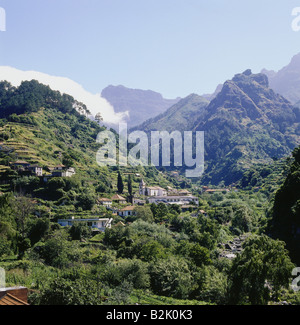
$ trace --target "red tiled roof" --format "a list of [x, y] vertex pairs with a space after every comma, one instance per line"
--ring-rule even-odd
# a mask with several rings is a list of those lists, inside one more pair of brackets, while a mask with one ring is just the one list
[[3, 305], [27, 305], [29, 304], [25, 302], [8, 293], [7, 293], [2, 297], [0, 299], [0, 306]]
[[127, 206], [123, 208], [119, 211], [133, 211], [135, 207], [136, 206]]
[[113, 200], [115, 200], [118, 201], [116, 200], [125, 201], [127, 200], [121, 196], [117, 194], [113, 196], [112, 199]]

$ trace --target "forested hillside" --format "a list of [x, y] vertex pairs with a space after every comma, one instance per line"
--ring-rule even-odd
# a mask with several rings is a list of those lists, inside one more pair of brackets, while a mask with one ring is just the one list
[[[58, 93], [32, 80], [16, 88], [5, 82], [0, 83], [1, 94], [0, 147], [0, 267], [6, 270], [6, 282], [8, 286], [26, 286], [29, 290], [29, 303], [33, 305], [110, 305], [133, 304], [151, 305], [256, 304], [279, 304], [282, 299], [291, 304], [299, 304], [299, 296], [289, 289], [293, 264], [283, 241], [267, 236], [268, 225], [272, 217], [266, 213], [277, 190], [283, 184], [292, 160], [280, 159], [249, 168], [239, 179], [236, 185], [226, 186], [225, 182], [209, 190], [175, 173], [150, 167], [123, 168], [98, 166], [95, 157], [99, 145], [96, 141], [97, 134], [106, 128], [84, 117], [84, 105], [76, 102], [72, 97]], [[183, 206], [177, 204], [149, 203], [146, 198], [139, 195], [139, 184], [142, 178], [149, 186], [160, 186], [171, 193], [189, 190], [200, 203]], [[276, 97], [286, 109], [286, 140], [279, 151], [286, 152], [288, 139], [294, 139], [289, 123], [294, 123], [293, 107], [283, 99]], [[192, 111], [204, 109], [207, 103], [204, 99], [191, 96], [196, 105], [189, 106]], [[239, 77], [249, 86], [261, 87], [255, 76], [244, 75]], [[111, 226], [102, 231], [92, 228], [91, 223], [99, 220], [109, 221]], [[222, 97], [217, 97], [214, 106], [210, 105], [211, 120], [215, 115], [213, 106], [221, 117], [223, 111], [231, 107], [216, 108]], [[297, 213], [297, 198], [290, 196], [292, 210]], [[292, 170], [297, 169], [298, 159], [296, 150]], [[42, 169], [42, 174], [37, 174], [27, 168], [38, 168]], [[112, 202], [108, 209], [102, 204], [103, 200]], [[59, 221], [69, 220], [71, 224], [64, 227]], [[132, 207], [133, 214], [121, 214]], [[236, 105], [241, 109], [237, 116], [243, 115], [243, 106]], [[227, 98], [226, 86], [221, 94]], [[268, 115], [277, 114], [268, 111], [262, 118]], [[258, 278], [256, 286], [252, 286], [253, 280]], [[184, 115], [184, 111], [178, 114], [173, 117]], [[281, 201], [279, 194], [275, 202]], [[137, 199], [139, 203], [133, 203], [133, 199]]]

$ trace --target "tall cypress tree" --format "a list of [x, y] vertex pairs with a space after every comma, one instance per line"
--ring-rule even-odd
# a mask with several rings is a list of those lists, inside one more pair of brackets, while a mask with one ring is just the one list
[[123, 193], [124, 187], [122, 177], [120, 173], [120, 170], [118, 173], [118, 178], [117, 183], [118, 193], [121, 194]]
[[128, 176], [128, 191], [130, 198], [132, 195], [132, 181], [130, 173]]

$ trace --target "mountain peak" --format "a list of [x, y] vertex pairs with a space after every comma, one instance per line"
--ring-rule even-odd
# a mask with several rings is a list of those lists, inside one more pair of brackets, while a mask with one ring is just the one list
[[255, 82], [264, 87], [268, 88], [269, 86], [269, 81], [267, 75], [262, 73], [254, 74], [252, 72], [249, 68], [247, 71], [246, 69], [243, 73], [239, 74], [236, 74], [232, 80], [233, 81], [238, 84], [244, 83], [251, 83]]
[[300, 66], [300, 53], [299, 53], [294, 56], [293, 57], [291, 60], [290, 64], [289, 65], [290, 68], [298, 68], [299, 70]]
[[248, 69], [244, 71], [243, 74], [247, 76], [253, 75], [252, 74], [252, 70], [250, 69]]

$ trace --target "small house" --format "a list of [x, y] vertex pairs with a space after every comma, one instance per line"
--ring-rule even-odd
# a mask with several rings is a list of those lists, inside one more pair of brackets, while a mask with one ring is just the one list
[[115, 195], [110, 199], [113, 201], [113, 202], [121, 204], [126, 204], [126, 199], [123, 197], [117, 194]]
[[134, 216], [136, 214], [134, 210], [136, 208], [133, 206], [129, 206], [125, 207], [119, 210], [118, 215], [122, 217]]
[[146, 200], [138, 199], [140, 198], [133, 197], [132, 201], [133, 205], [138, 205], [142, 206], [146, 204]]
[[168, 204], [187, 205], [193, 204], [195, 205], [199, 205], [199, 201], [198, 197], [192, 196], [162, 196], [160, 197], [148, 197], [148, 200], [150, 204], [155, 203], [155, 204], [162, 203]]
[[14, 162], [13, 164], [16, 169], [23, 168], [28, 168], [30, 165], [31, 164], [25, 161], [19, 161], [21, 160]]
[[41, 167], [37, 165], [30, 165], [28, 168], [28, 170], [35, 174], [37, 176], [43, 176], [43, 171], [42, 167]]
[[70, 219], [62, 219], [58, 220], [58, 223], [63, 227], [72, 226], [76, 223], [84, 223], [94, 230], [98, 230], [99, 231], [104, 232], [106, 228], [111, 228], [111, 224], [113, 220], [112, 218], [95, 218], [77, 219], [73, 217]]
[[112, 204], [112, 200], [110, 199], [104, 198], [100, 198], [97, 200], [97, 204], [102, 205], [106, 207], [110, 207]]
[[59, 165], [55, 167], [52, 172], [52, 177], [71, 177], [76, 174], [75, 169], [72, 167], [68, 167], [70, 168], [63, 166], [65, 165]]

